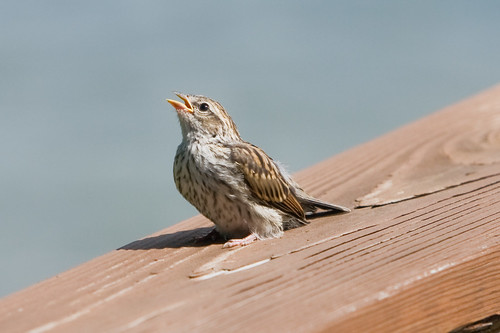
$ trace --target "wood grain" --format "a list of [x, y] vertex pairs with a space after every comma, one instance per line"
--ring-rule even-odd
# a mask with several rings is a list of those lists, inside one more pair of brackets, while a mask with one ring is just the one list
[[198, 215], [5, 298], [0, 301], [0, 332], [124, 332], [258, 331], [305, 332], [315, 331], [356, 332], [445, 332], [500, 312], [500, 112], [500, 90], [499, 86], [300, 172], [296, 178], [312, 195], [350, 207], [358, 207], [352, 213], [315, 219], [307, 226], [289, 231], [280, 239], [261, 241], [246, 247], [226, 250], [219, 244], [195, 244], [192, 239], [209, 231], [211, 223]]

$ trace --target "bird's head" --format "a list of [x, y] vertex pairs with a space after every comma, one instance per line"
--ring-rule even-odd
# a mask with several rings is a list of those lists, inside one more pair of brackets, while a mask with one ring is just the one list
[[181, 127], [183, 136], [186, 139], [190, 137], [195, 138], [214, 138], [225, 141], [241, 140], [240, 136], [235, 124], [220, 103], [207, 97], [199, 95], [190, 95], [179, 93], [175, 93], [184, 103], [174, 100], [166, 99], [174, 107], [177, 112]]

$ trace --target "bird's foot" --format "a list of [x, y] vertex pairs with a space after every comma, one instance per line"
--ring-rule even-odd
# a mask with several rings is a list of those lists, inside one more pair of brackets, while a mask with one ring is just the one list
[[195, 237], [194, 242], [198, 244], [199, 243], [212, 243], [222, 239], [222, 237], [219, 233], [214, 227], [208, 234], [202, 235], [204, 236]]
[[223, 247], [224, 248], [230, 248], [238, 246], [245, 246], [250, 244], [258, 239], [256, 235], [254, 234], [250, 234], [250, 235], [244, 238], [238, 239], [231, 239], [224, 244]]

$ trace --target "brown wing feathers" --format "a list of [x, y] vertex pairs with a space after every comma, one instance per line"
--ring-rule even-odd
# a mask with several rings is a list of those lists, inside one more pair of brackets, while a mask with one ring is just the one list
[[260, 199], [270, 205], [280, 209], [284, 212], [302, 219], [305, 219], [304, 211], [290, 187], [286, 182], [271, 158], [264, 153], [260, 148], [247, 143], [247, 144], [233, 147], [232, 152], [232, 156], [242, 172], [246, 181], [254, 194]]

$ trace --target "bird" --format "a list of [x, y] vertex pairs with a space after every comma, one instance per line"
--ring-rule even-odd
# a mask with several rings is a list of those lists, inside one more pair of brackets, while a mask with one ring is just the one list
[[220, 103], [206, 96], [186, 94], [174, 92], [182, 101], [166, 99], [176, 110], [182, 133], [182, 141], [177, 149], [174, 161], [173, 172], [175, 184], [180, 194], [203, 215], [214, 223], [215, 227], [207, 237], [218, 235], [223, 236], [226, 241], [222, 248], [229, 248], [248, 245], [254, 241], [281, 237], [284, 231], [308, 224], [306, 217], [320, 209], [333, 213], [351, 212], [348, 208], [322, 201], [307, 194], [292, 178], [280, 163], [275, 161], [257, 146], [243, 140], [233, 120]]

